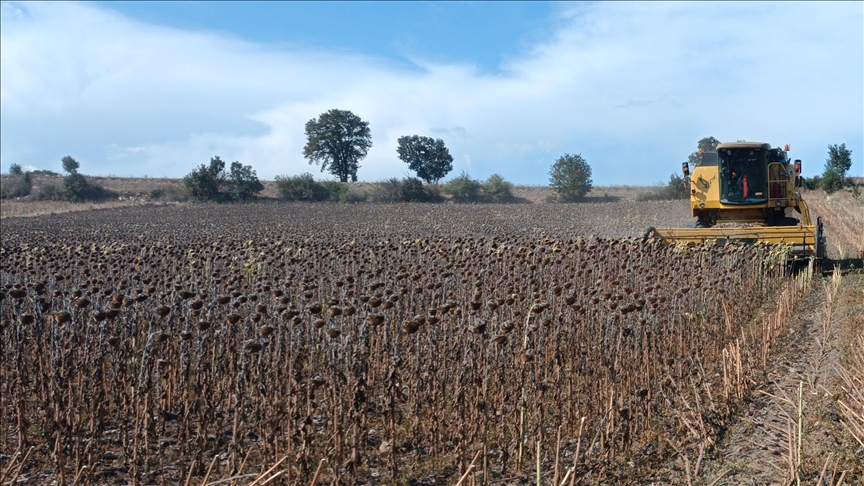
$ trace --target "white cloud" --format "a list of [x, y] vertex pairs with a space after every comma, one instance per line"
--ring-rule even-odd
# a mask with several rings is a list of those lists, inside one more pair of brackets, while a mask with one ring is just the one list
[[371, 123], [374, 145], [358, 174], [363, 181], [405, 174], [407, 167], [396, 158], [396, 138], [415, 133], [444, 138], [454, 155], [454, 174], [465, 168], [478, 178], [497, 172], [516, 182], [545, 183], [548, 164], [564, 152], [580, 153], [593, 165], [595, 183], [649, 183], [668, 178], [701, 136], [713, 135], [722, 140], [748, 139], [790, 144], [812, 174], [821, 167], [829, 143], [847, 142], [859, 173], [864, 142], [864, 54], [861, 43], [864, 7], [859, 3], [604, 3], [561, 7], [550, 38], [502, 65], [499, 74], [482, 73], [472, 66], [413, 59], [414, 70], [384, 59], [350, 53], [312, 51], [249, 42], [220, 33], [190, 32], [140, 23], [90, 4], [3, 4], [0, 49], [0, 106], [3, 167], [14, 162], [58, 169], [61, 156], [71, 153], [82, 161], [83, 172], [179, 177], [214, 155], [251, 164], [262, 177], [319, 170], [302, 159], [305, 122], [330, 108], [349, 109]]

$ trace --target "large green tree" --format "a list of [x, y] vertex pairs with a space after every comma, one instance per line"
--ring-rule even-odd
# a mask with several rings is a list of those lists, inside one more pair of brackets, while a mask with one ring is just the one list
[[322, 172], [328, 170], [342, 182], [346, 182], [350, 179], [356, 182], [359, 161], [366, 157], [368, 150], [372, 145], [369, 123], [364, 121], [358, 116], [347, 110], [332, 109], [322, 114], [316, 119], [309, 120], [305, 126], [307, 141], [302, 153], [311, 163], [320, 164]]
[[451, 171], [453, 159], [442, 139], [435, 139], [425, 136], [413, 135], [400, 137], [398, 141], [397, 153], [400, 159], [409, 165], [409, 169], [415, 171], [418, 177], [427, 183], [437, 182]]
[[590, 190], [592, 186], [591, 175], [591, 168], [581, 155], [575, 155], [565, 154], [557, 159], [550, 169], [550, 185], [557, 193], [560, 200], [564, 202], [574, 202], [585, 196]]
[[688, 162], [691, 167], [695, 166], [701, 159], [701, 155], [700, 151], [704, 151], [707, 152], [716, 150], [717, 145], [721, 142], [712, 136], [706, 137], [699, 140], [697, 144], [697, 150], [691, 153], [688, 157]]

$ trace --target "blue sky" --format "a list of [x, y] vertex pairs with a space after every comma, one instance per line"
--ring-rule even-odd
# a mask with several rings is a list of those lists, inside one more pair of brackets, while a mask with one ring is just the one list
[[553, 13], [560, 5], [544, 2], [403, 2], [189, 2], [105, 2], [100, 5], [140, 21], [202, 32], [216, 32], [291, 49], [320, 49], [385, 57], [407, 68], [415, 66], [408, 59], [413, 56], [444, 62], [463, 62], [475, 64], [482, 69], [495, 72], [502, 61], [527, 49], [549, 31]]
[[358, 173], [360, 180], [373, 181], [409, 173], [396, 154], [397, 137], [414, 133], [443, 138], [454, 156], [454, 176], [463, 170], [480, 179], [497, 172], [515, 183], [546, 184], [549, 165], [563, 153], [580, 153], [593, 168], [595, 184], [649, 184], [669, 179], [701, 137], [712, 135], [723, 141], [745, 139], [792, 145], [792, 157], [804, 159], [805, 176], [820, 172], [830, 143], [845, 143], [853, 152], [853, 174], [864, 175], [864, 6], [861, 2], [766, 3], [604, 2], [597, 3], [481, 2], [288, 2], [235, 3], [178, 2], [30, 3], [2, 2], [0, 49], [0, 165], [5, 172], [11, 163], [59, 171], [64, 154], [77, 157], [85, 174], [180, 177], [213, 155], [253, 165], [261, 177], [308, 172], [329, 179], [302, 157], [305, 122], [330, 108], [349, 109], [370, 123], [374, 144]]

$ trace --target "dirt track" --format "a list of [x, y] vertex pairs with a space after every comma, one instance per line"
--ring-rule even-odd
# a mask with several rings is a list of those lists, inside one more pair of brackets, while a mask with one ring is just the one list
[[854, 441], [841, 422], [842, 416], [838, 401], [844, 397], [843, 383], [838, 373], [838, 366], [848, 366], [847, 358], [853, 338], [864, 332], [860, 317], [864, 311], [864, 274], [859, 271], [834, 280], [831, 275], [816, 276], [812, 294], [798, 305], [804, 311], [793, 319], [763, 382], [758, 384], [747, 409], [730, 427], [709, 460], [704, 463], [704, 484], [786, 485], [795, 483], [798, 443], [799, 386], [802, 391], [800, 405], [802, 410], [801, 463], [801, 484], [859, 484], [864, 478], [864, 449]]

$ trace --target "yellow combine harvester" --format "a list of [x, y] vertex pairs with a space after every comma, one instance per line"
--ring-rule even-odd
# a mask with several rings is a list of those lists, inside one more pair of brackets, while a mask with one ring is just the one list
[[796, 188], [801, 186], [801, 160], [796, 160], [792, 164], [787, 155], [788, 149], [772, 148], [768, 143], [736, 142], [719, 144], [715, 151], [702, 153], [700, 162], [694, 167], [692, 175], [686, 162], [682, 165], [685, 176], [690, 176], [690, 203], [693, 216], [697, 218], [690, 228], [649, 229], [645, 236], [660, 239], [668, 243], [698, 244], [712, 242], [723, 244], [731, 241], [777, 245], [788, 245], [791, 256], [824, 258], [825, 242], [821, 217], [813, 223], [807, 205]]

